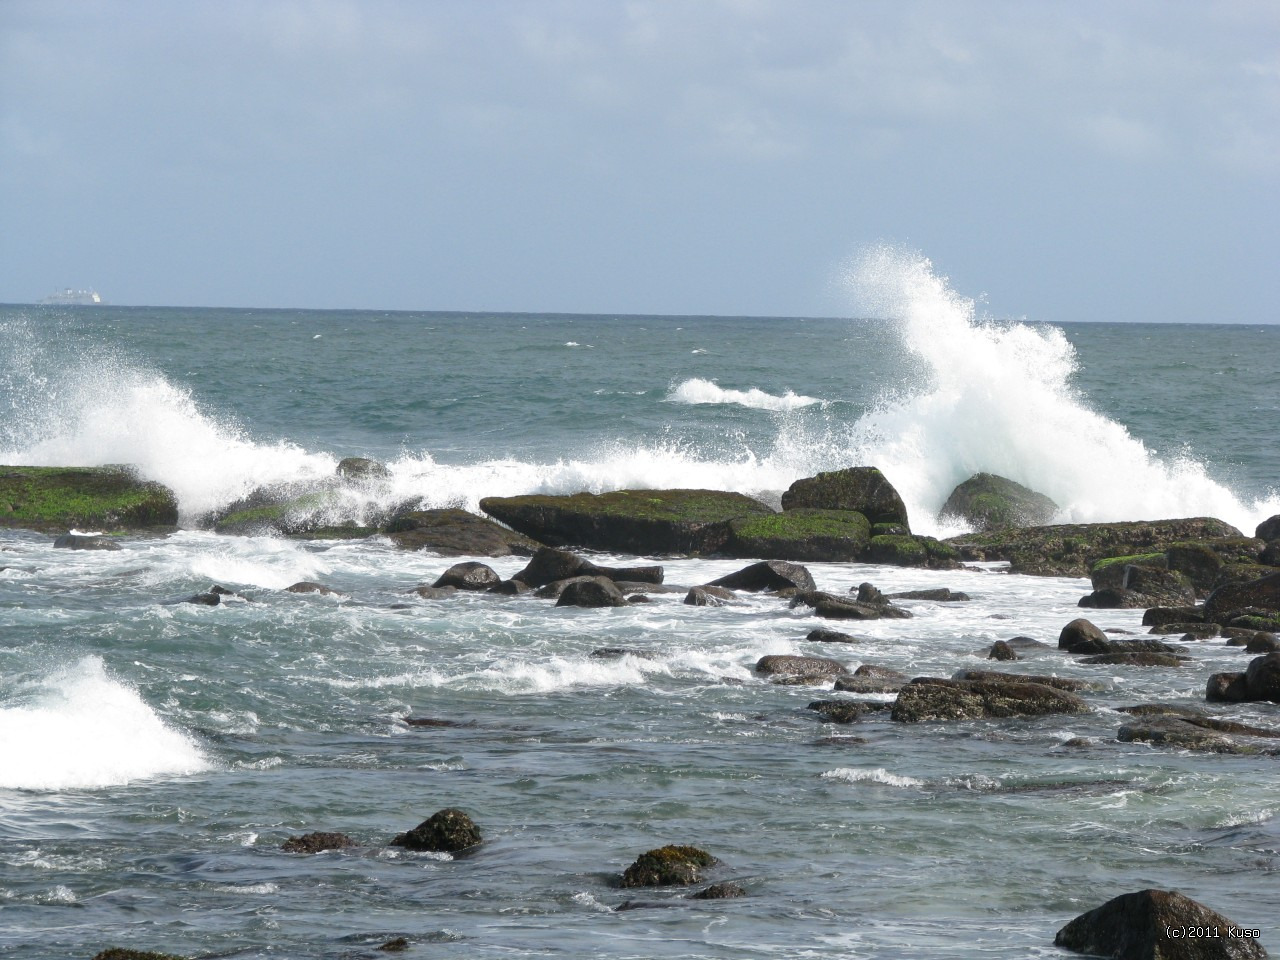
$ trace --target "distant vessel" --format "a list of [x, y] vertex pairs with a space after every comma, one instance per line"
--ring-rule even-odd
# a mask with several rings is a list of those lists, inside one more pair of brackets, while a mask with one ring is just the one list
[[56, 292], [42, 299], [40, 303], [46, 305], [97, 305], [103, 302], [100, 296], [96, 291], [91, 289], [83, 290], [76, 290], [69, 287], [62, 291]]

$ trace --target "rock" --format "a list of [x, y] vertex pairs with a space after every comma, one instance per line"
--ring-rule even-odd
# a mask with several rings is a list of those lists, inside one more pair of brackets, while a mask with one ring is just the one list
[[514, 579], [509, 579], [498, 582], [491, 587], [491, 592], [501, 595], [508, 596], [517, 596], [532, 592], [533, 588], [521, 581]]
[[1184, 624], [1196, 622], [1204, 623], [1203, 608], [1183, 606], [1170, 608], [1157, 606], [1145, 611], [1142, 622], [1146, 626], [1159, 626], [1172, 623]]
[[1204, 614], [1206, 620], [1227, 624], [1235, 612], [1244, 608], [1257, 608], [1261, 610], [1280, 612], [1280, 571], [1246, 582], [1222, 586], [1215, 589], [1205, 601]]
[[218, 593], [210, 591], [206, 591], [186, 598], [180, 602], [196, 605], [213, 606], [217, 606], [221, 603], [222, 595]]
[[1087, 619], [1079, 618], [1067, 624], [1060, 633], [1057, 647], [1074, 653], [1102, 653], [1109, 652], [1111, 643], [1101, 629]]
[[628, 647], [608, 647], [606, 648], [598, 648], [592, 651], [589, 656], [596, 659], [619, 659], [625, 656], [631, 656], [650, 660], [653, 656], [648, 652], [638, 648]]
[[1005, 641], [1010, 648], [1016, 652], [1020, 651], [1027, 652], [1049, 651], [1055, 649], [1048, 644], [1030, 637], [1022, 636], [1016, 636]]
[[120, 551], [123, 547], [115, 540], [104, 536], [68, 533], [60, 536], [54, 540], [53, 547], [57, 549], [64, 549], [94, 551]]
[[736, 595], [732, 591], [722, 587], [709, 585], [691, 588], [682, 602], [687, 605], [700, 606], [720, 606], [737, 601]]
[[1280, 515], [1277, 515], [1261, 522], [1257, 527], [1255, 533], [1255, 538], [1268, 542], [1280, 540]]
[[1253, 937], [1244, 935], [1241, 927], [1203, 905], [1176, 892], [1149, 889], [1122, 895], [1076, 918], [1057, 932], [1054, 944], [1075, 952], [1124, 960], [1252, 960], [1266, 957], [1267, 953]]
[[959, 553], [953, 546], [931, 537], [908, 535], [880, 535], [871, 537], [863, 557], [863, 562], [897, 566], [918, 567], [940, 570], [955, 569], [959, 567]]
[[854, 672], [854, 676], [894, 681], [905, 683], [909, 678], [904, 674], [891, 668], [873, 664], [861, 664]]
[[285, 588], [285, 592], [300, 594], [316, 593], [327, 596], [331, 595], [342, 596], [340, 592], [326, 586], [317, 582], [307, 581], [300, 581]]
[[430, 586], [424, 584], [414, 588], [411, 592], [423, 599], [442, 599], [450, 597], [457, 593], [457, 587], [451, 585], [442, 587]]
[[1020, 659], [1019, 655], [1015, 652], [1008, 642], [1002, 640], [994, 642], [988, 654], [988, 659], [1003, 661], [1015, 661]]
[[1208, 544], [1197, 542], [1172, 544], [1165, 552], [1167, 569], [1182, 573], [1190, 580], [1198, 596], [1205, 596], [1210, 591], [1224, 564], [1223, 558]]
[[410, 941], [404, 937], [398, 937], [387, 941], [375, 948], [379, 951], [386, 952], [399, 952], [407, 950], [410, 945]]
[[868, 705], [852, 700], [818, 700], [808, 704], [806, 709], [817, 712], [824, 722], [846, 724], [858, 721], [868, 710]]
[[1250, 701], [1267, 701], [1280, 704], [1280, 652], [1273, 652], [1258, 657], [1251, 661], [1245, 671], [1246, 685]]
[[289, 838], [282, 843], [281, 848], [284, 852], [295, 853], [312, 854], [332, 850], [338, 850], [350, 848], [357, 846], [354, 840], [344, 834], [335, 832], [314, 832], [303, 835]]
[[690, 885], [700, 880], [701, 870], [718, 862], [713, 856], [697, 847], [680, 845], [670, 845], [648, 851], [637, 858], [624, 872], [621, 879], [621, 886], [625, 888], [676, 885]]
[[305, 539], [352, 539], [373, 536], [384, 517], [363, 517], [363, 509], [343, 497], [335, 480], [330, 482], [284, 484], [255, 490], [248, 496], [227, 506], [205, 521], [217, 532], [229, 535], [256, 536], [284, 536]]
[[1265, 739], [1280, 739], [1280, 730], [1257, 727], [1235, 721], [1209, 716], [1202, 712], [1179, 706], [1164, 704], [1140, 704], [1135, 706], [1116, 708], [1121, 712], [1141, 717], [1158, 717], [1175, 718], [1187, 724], [1209, 730], [1232, 735], [1241, 735]]
[[705, 555], [721, 551], [730, 539], [729, 521], [744, 517], [772, 514], [771, 508], [742, 494], [703, 490], [630, 490], [600, 494], [580, 493], [569, 496], [532, 495], [506, 498], [488, 497], [479, 502], [482, 510], [515, 529], [551, 546], [578, 546], [642, 556], [670, 554]]
[[1167, 559], [1165, 552], [1159, 552], [1125, 556], [1109, 557], [1098, 561], [1090, 568], [1089, 577], [1094, 591], [1110, 588], [1125, 588], [1126, 568], [1133, 566], [1168, 570]]
[[952, 678], [958, 680], [1021, 683], [1034, 683], [1069, 692], [1076, 692], [1090, 688], [1091, 684], [1081, 680], [1044, 675], [1022, 674], [985, 670], [961, 669]]
[[893, 523], [909, 529], [907, 511], [900, 495], [876, 467], [853, 467], [836, 471], [821, 473], [816, 476], [795, 481], [782, 496], [781, 503], [784, 511], [806, 508], [810, 509], [852, 511], [862, 514], [870, 523]]
[[730, 538], [722, 551], [731, 556], [776, 558], [781, 560], [819, 562], [856, 562], [863, 557], [870, 535], [871, 525], [864, 515], [855, 511], [800, 508], [768, 515], [755, 515], [730, 521]]
[[841, 619], [869, 620], [886, 618], [891, 619], [905, 619], [913, 616], [910, 612], [886, 602], [876, 603], [863, 603], [853, 599], [838, 596], [816, 590], [797, 594], [791, 601], [791, 606], [806, 605], [812, 607], [816, 615], [826, 618]]
[[598, 576], [579, 579], [570, 582], [559, 595], [556, 607], [571, 606], [593, 608], [616, 607], [628, 606], [629, 602], [626, 597], [610, 579]]
[[1223, 629], [1217, 624], [1189, 622], [1187, 623], [1171, 623], [1153, 627], [1148, 632], [1152, 634], [1178, 634], [1186, 639], [1195, 640], [1202, 640], [1214, 638], [1220, 634]]
[[492, 589], [502, 582], [500, 575], [486, 564], [476, 561], [467, 561], [453, 565], [447, 570], [431, 585], [435, 588], [454, 587], [459, 590], [480, 591]]
[[454, 853], [475, 847], [482, 842], [482, 836], [476, 824], [466, 813], [456, 808], [447, 808], [437, 812], [411, 830], [398, 835], [391, 841], [391, 845], [418, 852], [445, 852]]
[[860, 642], [860, 638], [854, 636], [850, 634], [828, 629], [818, 628], [810, 631], [806, 636], [805, 639], [812, 642], [828, 642], [851, 643]]
[[1079, 662], [1094, 665], [1115, 665], [1149, 667], [1179, 667], [1190, 658], [1169, 654], [1149, 652], [1118, 652], [1086, 657]]
[[952, 491], [939, 514], [940, 520], [953, 519], [961, 520], [977, 531], [1036, 526], [1050, 523], [1058, 510], [1057, 504], [1047, 497], [1009, 479], [988, 473], [979, 473], [960, 484]]
[[879, 678], [865, 675], [837, 676], [834, 686], [835, 691], [866, 695], [897, 694], [906, 682], [906, 678], [895, 679]]
[[735, 898], [746, 896], [746, 889], [735, 883], [730, 882], [711, 885], [700, 891], [689, 895], [688, 899], [699, 900], [715, 900]]
[[599, 566], [570, 551], [548, 547], [540, 547], [532, 555], [528, 564], [511, 578], [535, 588], [581, 576], [602, 576], [614, 581], [635, 584], [661, 585], [664, 578], [664, 568], [658, 565], [618, 568]]
[[96, 954], [91, 960], [186, 960], [183, 956], [152, 951], [144, 951], [125, 948], [109, 948]]
[[938, 588], [907, 591], [887, 595], [886, 599], [890, 601], [897, 600], [921, 600], [939, 602], [966, 602], [972, 600], [968, 594], [957, 591], [953, 591], [948, 588]]
[[[1119, 560], [1144, 559], [1148, 558], [1122, 558], [1101, 561], [1093, 567], [1092, 578], [1096, 588], [1092, 594], [1080, 601], [1081, 607], [1110, 608], [1145, 608], [1195, 603], [1195, 589], [1185, 574], [1163, 568], [1164, 554], [1154, 554], [1159, 563], [1120, 563]], [[1118, 585], [1096, 586], [1118, 579]]]
[[808, 570], [800, 564], [777, 560], [768, 560], [756, 563], [735, 572], [712, 581], [710, 585], [729, 589], [750, 591], [779, 590], [790, 588], [802, 591], [810, 591], [817, 588]]
[[995, 680], [950, 680], [924, 677], [914, 679], [900, 690], [890, 717], [899, 722], [947, 721], [1088, 712], [1088, 706], [1076, 695], [1041, 684]]
[[171, 530], [178, 524], [178, 505], [174, 493], [159, 484], [140, 480], [130, 469], [117, 466], [84, 468], [58, 467], [0, 466], [0, 528], [26, 529], [50, 533], [64, 533], [71, 529], [89, 529], [110, 532]]
[[1245, 673], [1241, 672], [1230, 673], [1225, 672], [1211, 674], [1206, 685], [1206, 701], [1211, 702], [1224, 702], [1235, 703], [1246, 702], [1249, 698], [1249, 693]]
[[763, 675], [779, 677], [798, 677], [807, 680], [821, 680], [850, 673], [845, 665], [837, 661], [826, 658], [789, 655], [766, 655], [758, 660], [755, 666], [755, 671]]
[[1246, 643], [1245, 652], [1252, 654], [1263, 654], [1275, 651], [1280, 651], [1280, 637], [1266, 632], [1258, 632]]
[[341, 460], [336, 467], [335, 473], [341, 479], [357, 483], [377, 481], [389, 478], [390, 473], [385, 465], [372, 459], [357, 457], [348, 457]]
[[402, 511], [393, 516], [380, 530], [398, 547], [407, 550], [425, 550], [440, 556], [481, 556], [494, 557], [531, 555], [540, 546], [537, 542], [490, 519], [456, 508]]
[[1038, 575], [1085, 577], [1097, 561], [1110, 557], [1165, 551], [1173, 543], [1240, 536], [1240, 531], [1212, 517], [1170, 520], [1020, 527], [961, 535], [945, 541], [957, 548], [963, 561], [1009, 561], [1011, 572]]

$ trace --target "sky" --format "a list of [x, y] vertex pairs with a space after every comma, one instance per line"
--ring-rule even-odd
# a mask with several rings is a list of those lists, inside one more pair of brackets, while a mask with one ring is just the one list
[[940, 0], [220, 0], [0, 0], [0, 302], [31, 302], [63, 287], [95, 287], [110, 304], [791, 316], [857, 316], [840, 278], [850, 258], [881, 242], [917, 251], [993, 316], [1048, 321], [1280, 322], [1280, 5], [1273, 0]]

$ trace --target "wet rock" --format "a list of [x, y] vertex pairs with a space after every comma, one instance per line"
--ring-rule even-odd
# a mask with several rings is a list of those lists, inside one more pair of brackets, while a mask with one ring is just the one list
[[854, 672], [854, 676], [896, 681], [904, 683], [909, 679], [907, 675], [891, 668], [873, 664], [861, 664]]
[[1273, 634], [1262, 632], [1254, 633], [1252, 638], [1247, 641], [1245, 651], [1250, 654], [1264, 654], [1280, 650], [1280, 638]]
[[348, 457], [342, 459], [338, 464], [335, 471], [336, 475], [345, 480], [357, 482], [364, 482], [389, 479], [390, 473], [385, 465], [375, 460], [359, 457]]
[[59, 536], [54, 540], [53, 547], [57, 549], [63, 549], [93, 551], [120, 551], [122, 548], [119, 542], [105, 536], [68, 533]]
[[449, 568], [431, 585], [435, 588], [452, 587], [460, 590], [475, 591], [491, 590], [502, 582], [500, 575], [486, 564], [474, 560], [456, 564]]
[[685, 597], [683, 603], [687, 605], [700, 606], [721, 606], [736, 602], [737, 598], [733, 591], [725, 588], [712, 585], [692, 587]]
[[1246, 736], [1267, 739], [1280, 739], [1280, 730], [1260, 727], [1207, 715], [1200, 711], [1180, 706], [1165, 704], [1140, 704], [1134, 706], [1116, 708], [1121, 712], [1140, 717], [1156, 717], [1173, 718], [1190, 725], [1224, 734]]
[[1109, 650], [1110, 642], [1103, 631], [1090, 621], [1083, 618], [1077, 618], [1066, 625], [1059, 634], [1058, 648], [1074, 653], [1103, 653]]
[[868, 563], [942, 570], [957, 569], [960, 565], [960, 554], [954, 546], [931, 537], [911, 535], [877, 535], [870, 538], [862, 560]]
[[1255, 537], [1261, 540], [1268, 542], [1280, 540], [1280, 514], [1269, 518], [1261, 522], [1256, 528]]
[[474, 847], [483, 842], [480, 830], [471, 818], [464, 812], [456, 808], [447, 808], [437, 812], [411, 830], [398, 835], [391, 841], [391, 845], [417, 852], [445, 852], [454, 853]]
[[850, 634], [829, 629], [817, 628], [809, 632], [804, 638], [808, 641], [815, 642], [858, 643], [861, 639]]
[[840, 676], [836, 678], [834, 686], [835, 691], [866, 695], [879, 694], [889, 694], [898, 693], [906, 682], [906, 678], [898, 679], [885, 679], [868, 676], [854, 676]]
[[399, 952], [407, 950], [410, 945], [410, 941], [404, 937], [396, 937], [381, 944], [374, 949], [384, 952]]
[[1178, 634], [1193, 640], [1201, 640], [1214, 638], [1220, 634], [1222, 628], [1216, 623], [1204, 623], [1189, 622], [1185, 623], [1171, 623], [1151, 627], [1149, 634]]
[[610, 579], [600, 576], [571, 581], [564, 589], [555, 603], [557, 607], [570, 606], [591, 608], [624, 607], [629, 603], [626, 597]]
[[625, 656], [630, 656], [647, 659], [652, 659], [652, 654], [639, 648], [629, 647], [607, 647], [594, 649], [588, 656], [595, 659], [619, 659]]
[[952, 491], [939, 513], [939, 518], [954, 518], [962, 521], [976, 531], [1035, 526], [1050, 523], [1059, 508], [1051, 499], [1007, 478], [987, 473], [979, 473], [960, 484]]
[[664, 578], [664, 568], [658, 565], [619, 568], [599, 566], [570, 551], [548, 547], [541, 547], [535, 551], [526, 567], [511, 577], [536, 588], [563, 581], [585, 576], [602, 576], [619, 583], [660, 585]]
[[1268, 953], [1253, 938], [1242, 934], [1243, 928], [1205, 906], [1176, 892], [1150, 889], [1120, 896], [1076, 918], [1057, 932], [1054, 944], [1075, 952], [1123, 960], [1253, 960], [1266, 957]]
[[1080, 662], [1086, 664], [1149, 667], [1179, 667], [1191, 658], [1169, 654], [1146, 652], [1129, 652], [1127, 653], [1113, 653], [1087, 657], [1083, 658]]
[[1015, 652], [1008, 642], [1001, 640], [993, 643], [988, 655], [988, 659], [1003, 661], [1015, 661], [1020, 659], [1019, 655]]
[[862, 603], [856, 600], [820, 591], [809, 591], [795, 595], [791, 602], [791, 606], [807, 605], [813, 608], [816, 615], [824, 618], [837, 619], [870, 620], [886, 618], [893, 619], [912, 618], [911, 612], [888, 603]]
[[472, 722], [420, 716], [405, 717], [403, 722], [408, 726], [415, 728], [454, 728], [471, 727], [476, 725]]
[[705, 555], [721, 551], [730, 540], [730, 522], [739, 518], [774, 513], [768, 506], [741, 494], [704, 490], [621, 490], [603, 494], [531, 495], [512, 497], [486, 497], [479, 502], [482, 510], [514, 529], [553, 547], [575, 546], [640, 556], [682, 554]]
[[452, 585], [440, 587], [424, 585], [420, 585], [410, 592], [423, 599], [441, 599], [450, 597], [457, 593], [457, 587]]
[[1220, 702], [1237, 703], [1249, 701], [1249, 692], [1245, 672], [1223, 672], [1211, 674], [1206, 683], [1206, 701], [1211, 702]]
[[711, 581], [710, 586], [725, 588], [732, 590], [759, 591], [793, 588], [802, 591], [811, 591], [817, 588], [807, 568], [799, 564], [778, 560], [768, 560], [756, 563], [730, 574]]
[[211, 591], [201, 593], [185, 598], [182, 602], [197, 605], [212, 606], [216, 606], [220, 604], [222, 599], [222, 595]]
[[829, 746], [844, 747], [865, 745], [868, 741], [862, 737], [843, 735], [838, 736], [826, 736], [817, 738], [813, 741], [813, 745], [818, 746]]
[[915, 678], [900, 691], [891, 713], [892, 720], [901, 722], [950, 721], [987, 718], [1023, 717], [1088, 712], [1088, 706], [1077, 695], [1040, 684], [1003, 681], [966, 681], [926, 678]]
[[1169, 624], [1204, 623], [1203, 608], [1192, 606], [1164, 607], [1156, 606], [1145, 611], [1142, 622], [1146, 626], [1161, 626]]
[[358, 845], [349, 836], [336, 832], [313, 832], [303, 835], [289, 838], [282, 843], [281, 848], [284, 852], [307, 854], [313, 854], [333, 850], [339, 850], [351, 848]]
[[698, 847], [682, 845], [670, 845], [648, 851], [637, 858], [624, 872], [621, 879], [621, 886], [625, 888], [679, 885], [690, 885], [700, 880], [702, 870], [719, 862], [711, 855]]
[[824, 680], [849, 673], [848, 667], [838, 661], [826, 658], [789, 655], [766, 655], [758, 660], [755, 666], [755, 671], [763, 675], [777, 677], [793, 677], [816, 680]]
[[1245, 671], [1247, 689], [1250, 701], [1266, 701], [1280, 703], [1280, 652], [1272, 652], [1256, 658], [1250, 662]]
[[506, 596], [519, 596], [527, 593], [532, 592], [533, 588], [521, 581], [514, 579], [503, 580], [493, 585], [490, 589], [495, 594]]
[[1233, 614], [1243, 608], [1256, 608], [1263, 611], [1280, 612], [1280, 571], [1242, 583], [1230, 584], [1218, 588], [1206, 599], [1204, 612], [1206, 620], [1228, 624], [1233, 618]]
[[326, 596], [342, 596], [340, 592], [326, 586], [317, 582], [307, 581], [300, 581], [285, 588], [285, 592], [300, 594], [307, 594], [314, 593]]
[[808, 704], [806, 709], [816, 712], [824, 722], [846, 724], [858, 721], [868, 710], [867, 705], [851, 700], [818, 700]]
[[901, 592], [888, 595], [886, 599], [890, 601], [899, 600], [921, 600], [939, 602], [966, 602], [972, 600], [968, 594], [946, 588], [926, 589]]
[[746, 896], [746, 890], [736, 883], [729, 882], [711, 885], [700, 891], [689, 895], [688, 899], [701, 900], [715, 900], [735, 898]]
[[841, 470], [821, 473], [816, 476], [795, 481], [782, 496], [781, 505], [785, 511], [803, 508], [829, 510], [853, 511], [862, 514], [871, 523], [893, 523], [909, 529], [906, 507], [901, 497], [879, 469], [872, 467], [854, 467]]
[[730, 537], [723, 550], [727, 555], [741, 557], [761, 557], [803, 562], [853, 562], [862, 559], [870, 535], [871, 525], [864, 515], [855, 511], [799, 508], [768, 515], [755, 515], [734, 520], [729, 523]]
[[956, 672], [952, 679], [960, 680], [1039, 684], [1070, 692], [1076, 692], [1088, 689], [1094, 685], [1082, 680], [1044, 675], [1022, 674], [985, 670], [963, 669]]
[[62, 467], [0, 466], [0, 528], [25, 529], [57, 534], [73, 529], [85, 529], [112, 532], [135, 530], [171, 530], [178, 524], [178, 505], [174, 493], [159, 484], [140, 480], [128, 467]]

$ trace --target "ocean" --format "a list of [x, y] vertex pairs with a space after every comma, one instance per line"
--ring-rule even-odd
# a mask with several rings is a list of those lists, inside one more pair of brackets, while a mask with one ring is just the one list
[[[979, 470], [1006, 475], [1053, 498], [1062, 522], [1216, 516], [1246, 532], [1280, 510], [1280, 325], [1048, 324], [992, 319], [921, 260], [889, 254], [866, 261], [852, 281], [850, 313], [874, 319], [683, 317], [121, 307], [0, 307], [0, 464], [128, 464], [177, 492], [183, 528], [169, 537], [127, 538], [119, 552], [55, 551], [47, 534], [0, 532], [0, 957], [87, 959], [108, 946], [238, 958], [378, 957], [377, 946], [403, 936], [409, 957], [1059, 958], [1053, 934], [1070, 919], [1114, 896], [1151, 887], [1180, 890], [1280, 946], [1280, 828], [1276, 757], [1199, 754], [1116, 741], [1124, 705], [1153, 701], [1202, 708], [1209, 673], [1243, 669], [1250, 657], [1220, 640], [1197, 643], [1181, 669], [1088, 666], [1052, 650], [1010, 668], [1091, 680], [1088, 715], [948, 724], [825, 723], [805, 707], [828, 689], [770, 684], [752, 671], [763, 654], [814, 654], [936, 677], [985, 666], [992, 642], [1022, 634], [1054, 645], [1089, 581], [1010, 575], [993, 564], [946, 572], [855, 564], [809, 564], [819, 588], [837, 593], [870, 581], [886, 592], [945, 586], [971, 594], [970, 603], [903, 601], [915, 617], [858, 624], [856, 645], [811, 644], [812, 611], [756, 594], [724, 607], [686, 607], [679, 592], [623, 609], [563, 609], [529, 596], [414, 596], [458, 559], [398, 550], [384, 539], [310, 542], [209, 533], [202, 518], [261, 486], [330, 477], [343, 456], [375, 457], [391, 471], [386, 490], [345, 504], [354, 518], [406, 501], [476, 510], [482, 496], [679, 487], [738, 490], [773, 504], [795, 479], [850, 465], [878, 465], [904, 496], [916, 533], [960, 533], [935, 515], [953, 486]], [[669, 843], [699, 845], [720, 860], [707, 877], [743, 886], [742, 899], [689, 901], [686, 889], [620, 890], [616, 878], [642, 851]], [[468, 856], [408, 853], [388, 841], [446, 806], [469, 812], [486, 841]], [[694, 586], [744, 566], [743, 560], [659, 558], [668, 584]], [[349, 833], [357, 848], [309, 856], [281, 852], [284, 839], [319, 829]], [[1217, 713], [1280, 728], [1280, 706], [1248, 703]], [[1099, 626], [1142, 632], [1142, 610], [1087, 611]], [[216, 583], [240, 595], [214, 608], [177, 602]], [[283, 591], [305, 579], [339, 591], [327, 596]], [[507, 577], [525, 558], [484, 559]]]

